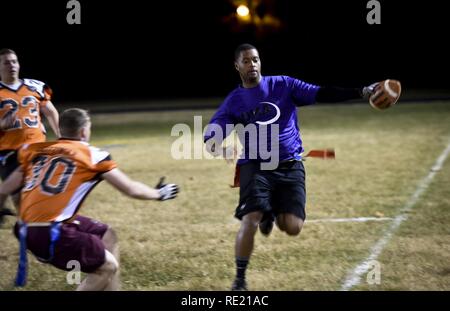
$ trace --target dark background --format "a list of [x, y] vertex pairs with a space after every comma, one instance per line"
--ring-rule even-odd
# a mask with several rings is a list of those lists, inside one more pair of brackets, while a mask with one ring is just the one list
[[1, 46], [16, 50], [22, 67], [21, 76], [46, 81], [53, 89], [55, 102], [81, 101], [219, 97], [224, 96], [241, 81], [233, 67], [233, 51], [238, 44], [248, 42], [258, 46], [262, 60], [263, 74], [287, 74], [318, 85], [360, 86], [386, 78], [401, 79], [404, 90], [421, 89], [430, 90], [449, 89], [448, 32], [450, 20], [442, 0], [417, 1], [381, 0], [381, 25], [367, 25], [367, 0], [316, 0], [312, 1], [292, 0], [263, 1], [257, 12], [262, 16], [270, 12], [282, 21], [281, 29], [261, 32], [251, 28], [237, 28], [228, 18], [236, 10], [231, 0], [159, 1], [129, 0], [125, 1], [81, 0], [81, 25], [67, 25], [67, 0], [54, 1], [2, 1], [0, 12]]

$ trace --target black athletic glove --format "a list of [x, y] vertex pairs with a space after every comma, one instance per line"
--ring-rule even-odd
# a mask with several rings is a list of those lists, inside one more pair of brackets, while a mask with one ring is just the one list
[[155, 188], [158, 189], [159, 195], [160, 193], [160, 197], [158, 200], [162, 201], [172, 199], [174, 199], [179, 191], [179, 189], [178, 185], [174, 184], [164, 184], [165, 177], [161, 177], [159, 183], [157, 184]]
[[368, 86], [362, 88], [361, 94], [363, 99], [365, 100], [369, 100], [370, 96], [375, 93], [376, 90], [378, 85], [379, 85], [379, 81]]

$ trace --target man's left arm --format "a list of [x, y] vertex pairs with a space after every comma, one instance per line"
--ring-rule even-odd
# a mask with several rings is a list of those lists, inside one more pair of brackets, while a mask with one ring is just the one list
[[378, 83], [375, 83], [365, 87], [359, 88], [346, 88], [330, 86], [322, 86], [318, 89], [316, 97], [316, 102], [331, 103], [340, 102], [355, 99], [361, 99], [368, 100], [371, 94], [373, 94]]
[[45, 116], [49, 123], [49, 124], [58, 139], [60, 137], [59, 126], [59, 114], [57, 110], [51, 101], [48, 101], [45, 105], [40, 108], [42, 112]]
[[285, 76], [285, 78], [292, 91], [292, 95], [295, 101], [296, 106], [301, 106], [314, 104], [315, 102], [330, 103], [335, 103], [355, 99], [361, 99], [368, 100], [371, 95], [375, 92], [378, 83], [374, 83], [369, 86], [358, 88], [347, 88], [331, 86], [321, 86], [309, 83], [293, 78]]

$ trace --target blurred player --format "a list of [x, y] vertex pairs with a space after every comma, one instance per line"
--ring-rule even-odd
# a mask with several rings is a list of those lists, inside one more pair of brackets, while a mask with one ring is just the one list
[[[237, 271], [231, 290], [247, 290], [246, 271], [254, 244], [254, 236], [258, 227], [265, 236], [269, 235], [273, 227], [274, 218], [280, 230], [292, 236], [299, 235], [305, 219], [305, 170], [301, 160], [303, 150], [297, 117], [297, 107], [322, 102], [337, 102], [353, 99], [368, 98], [375, 90], [376, 84], [362, 88], [319, 87], [288, 76], [261, 76], [261, 63], [258, 51], [253, 45], [243, 44], [235, 50], [235, 67], [243, 83], [230, 93], [210, 121], [204, 137], [208, 151], [216, 156], [227, 152], [221, 145], [226, 136], [230, 133], [226, 125], [235, 125], [240, 124], [251, 129], [250, 125], [257, 127], [259, 136], [251, 138], [245, 133], [238, 134], [244, 148], [243, 153], [237, 164], [237, 169], [240, 173], [240, 200], [234, 216], [241, 220], [241, 226], [236, 238], [235, 251]], [[271, 155], [277, 155], [277, 163], [273, 169], [263, 169], [261, 163], [267, 164], [274, 159], [262, 157], [262, 144], [268, 145]], [[273, 141], [268, 133], [264, 138], [260, 132], [262, 130], [272, 134], [278, 132]]]
[[48, 263], [60, 269], [69, 270], [73, 268], [67, 264], [74, 259], [80, 264], [81, 271], [89, 273], [77, 290], [119, 290], [118, 270], [119, 266], [119, 256], [116, 233], [107, 225], [83, 216], [78, 215], [82, 203], [93, 188], [103, 179], [128, 196], [144, 200], [168, 200], [176, 197], [179, 188], [174, 184], [160, 184], [154, 189], [131, 179], [117, 168], [109, 153], [89, 145], [91, 130], [91, 122], [87, 112], [80, 109], [68, 109], [61, 114], [60, 125], [61, 138], [57, 141], [25, 145], [17, 152], [20, 165], [0, 187], [0, 208], [8, 195], [23, 185], [21, 199], [19, 220], [15, 228], [20, 241], [20, 261], [16, 285], [24, 286], [26, 278], [26, 251], [27, 247], [40, 261]]
[[[58, 120], [58, 113], [51, 101], [52, 91], [47, 85], [40, 81], [28, 79], [19, 79], [20, 65], [16, 54], [13, 50], [7, 49], [0, 49], [0, 75], [1, 79], [0, 84], [0, 176], [3, 181], [18, 167], [17, 156], [17, 151], [23, 144], [27, 144], [45, 141], [45, 130], [41, 120], [40, 113], [44, 114], [56, 136], [59, 137]], [[19, 204], [20, 192], [18, 191], [11, 196], [14, 204], [18, 209]], [[5, 208], [0, 211], [0, 223], [4, 215], [9, 215], [13, 213]]]

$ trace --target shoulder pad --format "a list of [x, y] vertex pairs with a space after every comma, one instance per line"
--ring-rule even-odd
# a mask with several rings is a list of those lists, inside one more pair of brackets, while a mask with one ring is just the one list
[[44, 90], [44, 89], [46, 85], [45, 83], [38, 80], [30, 79], [24, 79], [24, 84], [29, 90], [33, 92], [37, 92], [41, 97], [45, 97]]

